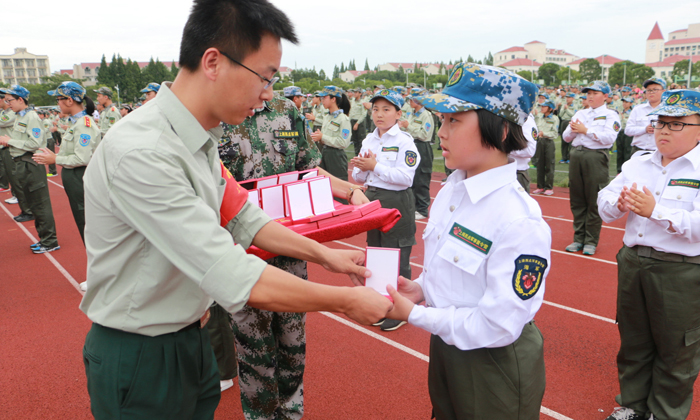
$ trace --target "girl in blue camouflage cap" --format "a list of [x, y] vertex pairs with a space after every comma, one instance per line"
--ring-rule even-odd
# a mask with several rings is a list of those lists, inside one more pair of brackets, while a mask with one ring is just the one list
[[396, 305], [388, 317], [407, 321], [431, 333], [430, 356], [428, 385], [435, 419], [538, 419], [545, 386], [543, 339], [533, 320], [543, 301], [545, 280], [550, 264], [551, 233], [538, 205], [519, 184], [516, 175], [517, 163], [507, 156], [511, 151], [523, 149], [528, 145], [521, 128], [527, 119], [535, 101], [537, 90], [535, 85], [508, 71], [499, 68], [469, 63], [460, 63], [453, 69], [443, 93], [426, 96], [420, 99], [426, 108], [441, 113], [442, 125], [438, 133], [446, 166], [454, 170], [434, 201], [423, 236], [425, 244], [424, 271], [414, 282], [400, 276], [397, 290], [387, 287]]
[[330, 112], [324, 119], [321, 129], [311, 134], [312, 139], [323, 144], [322, 151], [322, 158], [320, 167], [327, 171], [336, 177], [346, 181], [348, 180], [348, 166], [347, 157], [344, 151], [350, 144], [351, 140], [351, 124], [348, 116], [350, 109], [350, 104], [349, 100], [339, 87], [333, 86], [326, 86], [318, 96], [321, 97], [322, 105]]

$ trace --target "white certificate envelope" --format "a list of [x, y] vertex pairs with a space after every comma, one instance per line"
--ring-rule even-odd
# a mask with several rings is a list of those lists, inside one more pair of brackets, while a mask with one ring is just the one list
[[256, 187], [259, 189], [279, 184], [278, 183], [278, 175], [272, 175], [274, 176], [269, 176], [264, 178], [258, 179]]
[[316, 215], [324, 214], [335, 210], [330, 179], [326, 177], [310, 181], [308, 183], [311, 194], [311, 198], [313, 209], [313, 213]]
[[318, 170], [310, 170], [303, 174], [301, 178], [302, 179], [306, 179], [318, 176]]
[[285, 216], [285, 212], [283, 186], [281, 185], [278, 185], [260, 189], [262, 208], [265, 213], [273, 219], [283, 218]]
[[292, 220], [294, 221], [313, 216], [310, 194], [308, 183], [303, 183], [292, 184], [288, 184], [284, 186], [286, 190], [287, 200], [289, 207], [289, 214]]
[[371, 277], [366, 278], [365, 286], [369, 287], [375, 290], [379, 293], [385, 296], [389, 296], [385, 286], [391, 285], [396, 289], [399, 275], [400, 253], [400, 249], [388, 248], [367, 247], [366, 252], [366, 268], [372, 272]]
[[286, 173], [282, 174], [279, 174], [278, 183], [282, 184], [299, 181], [298, 180], [299, 172], [295, 171], [293, 172]]
[[255, 189], [248, 191], [248, 201], [252, 204], [258, 207], [260, 207], [260, 203], [259, 190]]

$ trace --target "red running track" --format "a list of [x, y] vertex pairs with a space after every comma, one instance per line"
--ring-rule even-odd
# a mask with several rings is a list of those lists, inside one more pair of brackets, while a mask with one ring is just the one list
[[[3, 203], [10, 193], [0, 193], [0, 259], [2, 274], [0, 285], [0, 313], [3, 321], [0, 325], [0, 419], [91, 419], [82, 360], [82, 344], [91, 323], [78, 308], [81, 296], [75, 284], [85, 279], [86, 257], [59, 177], [50, 178], [50, 190], [61, 250], [48, 255], [33, 255], [28, 248], [36, 235], [32, 222], [17, 224], [9, 216], [18, 214], [18, 206]], [[614, 397], [618, 392], [615, 358], [619, 342], [615, 324], [616, 272], [615, 255], [622, 242], [624, 222], [619, 221], [603, 228], [600, 245], [594, 259], [561, 251], [573, 239], [567, 189], [556, 189], [553, 197], [535, 196], [553, 232], [552, 268], [547, 282], [545, 303], [535, 319], [545, 338], [547, 388], [543, 403], [542, 419], [603, 420], [615, 406]], [[428, 333], [410, 325], [385, 334], [377, 328], [360, 326], [334, 314], [310, 313], [307, 322], [307, 367], [305, 379], [306, 419], [429, 419], [431, 410], [427, 388]], [[238, 390], [236, 386], [223, 393], [216, 419], [242, 419]], [[346, 276], [329, 273], [315, 265], [309, 265], [310, 280], [327, 284], [350, 285]], [[426, 220], [418, 222], [417, 241], [412, 253], [413, 277], [420, 275], [423, 256], [422, 234]], [[338, 248], [365, 247], [364, 234], [328, 245]], [[437, 195], [443, 174], [434, 174], [430, 195]], [[700, 405], [696, 394], [689, 419], [700, 419]]]

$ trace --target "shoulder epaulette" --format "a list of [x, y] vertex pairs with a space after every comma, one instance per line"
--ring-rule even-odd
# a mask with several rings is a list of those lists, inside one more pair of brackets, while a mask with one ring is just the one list
[[91, 122], [89, 117], [87, 116], [84, 117], [85, 122], [85, 126], [89, 128], [91, 127]]

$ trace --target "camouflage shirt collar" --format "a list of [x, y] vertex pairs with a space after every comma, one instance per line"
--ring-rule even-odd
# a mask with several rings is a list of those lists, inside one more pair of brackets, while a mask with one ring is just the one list
[[25, 109], [20, 111], [17, 113], [20, 117], [26, 116], [25, 115], [28, 111], [28, 109]]
[[74, 123], [80, 118], [87, 115], [85, 110], [83, 110], [67, 118], [72, 123]]
[[344, 114], [344, 111], [342, 109], [338, 109], [338, 110], [331, 113], [331, 114], [333, 117], [334, 118], [338, 117], [340, 114]]

